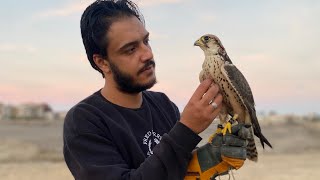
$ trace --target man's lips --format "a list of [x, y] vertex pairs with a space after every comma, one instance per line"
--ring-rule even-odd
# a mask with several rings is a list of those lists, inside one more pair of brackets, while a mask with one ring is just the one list
[[152, 71], [152, 69], [154, 66], [155, 65], [150, 65], [142, 69], [140, 73], [138, 74], [143, 74], [141, 73]]
[[141, 70], [139, 70], [138, 74], [140, 74], [144, 72], [145, 71], [150, 70], [155, 67], [155, 65], [154, 61], [151, 61], [147, 62]]
[[153, 65], [150, 65], [142, 69], [142, 71], [145, 71], [150, 69], [153, 68]]

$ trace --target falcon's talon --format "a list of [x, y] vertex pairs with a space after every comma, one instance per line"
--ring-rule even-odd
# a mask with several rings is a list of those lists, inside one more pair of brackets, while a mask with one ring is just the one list
[[228, 132], [227, 131], [231, 134], [232, 133], [231, 128], [233, 123], [235, 123], [237, 118], [238, 118], [238, 114], [234, 114], [234, 116], [228, 121], [226, 125], [222, 130], [222, 134], [224, 135]]
[[238, 114], [234, 114], [234, 117], [233, 115], [232, 120], [235, 120], [235, 122], [238, 118]]
[[222, 129], [222, 133], [224, 136], [227, 132], [228, 131], [231, 135], [231, 127], [232, 125], [230, 121], [228, 122], [227, 122], [226, 126]]
[[223, 126], [220, 124], [219, 125], [218, 123], [216, 132], [211, 135], [208, 140], [208, 143], [211, 143], [213, 139], [216, 135], [218, 135], [222, 133]]
[[213, 138], [217, 135], [215, 133], [211, 135], [208, 140], [208, 143], [212, 143]]

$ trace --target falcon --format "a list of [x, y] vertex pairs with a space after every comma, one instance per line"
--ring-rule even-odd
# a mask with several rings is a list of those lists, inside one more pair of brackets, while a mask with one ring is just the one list
[[244, 123], [249, 129], [249, 134], [245, 136], [248, 141], [247, 150], [247, 157], [249, 160], [256, 161], [258, 160], [258, 154], [254, 139], [253, 134], [259, 138], [263, 148], [265, 143], [272, 148], [272, 146], [262, 133], [256, 114], [255, 108], [255, 104], [251, 89], [247, 81], [244, 76], [232, 62], [218, 37], [214, 35], [208, 34], [203, 36], [194, 43], [195, 46], [198, 46], [204, 51], [205, 59], [202, 65], [202, 70], [199, 76], [200, 82], [208, 78], [213, 80], [219, 87], [223, 98], [222, 109], [219, 115], [220, 123], [218, 126], [217, 132], [222, 132], [224, 136], [228, 130], [231, 134], [231, 127], [232, 123]]

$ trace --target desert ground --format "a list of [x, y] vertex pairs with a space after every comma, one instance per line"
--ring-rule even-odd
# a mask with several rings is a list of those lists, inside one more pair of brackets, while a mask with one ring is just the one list
[[[64, 162], [62, 152], [62, 131], [63, 121], [48, 122], [44, 121], [21, 121], [17, 122], [7, 121], [0, 121], [0, 180], [41, 180], [45, 179], [50, 180], [71, 180], [73, 178]], [[257, 179], [262, 180], [317, 180], [320, 176], [320, 122], [315, 122], [307, 121], [309, 122], [290, 123], [292, 122], [282, 123], [261, 123], [262, 131], [275, 148], [271, 149], [267, 147], [263, 150], [260, 145], [258, 148], [259, 160], [257, 163], [246, 161], [244, 166], [239, 171], [232, 171], [236, 180], [253, 180]], [[206, 131], [200, 134], [204, 139], [199, 145], [204, 144], [209, 135], [215, 130], [216, 125], [214, 122]], [[227, 175], [219, 179], [229, 179]]]

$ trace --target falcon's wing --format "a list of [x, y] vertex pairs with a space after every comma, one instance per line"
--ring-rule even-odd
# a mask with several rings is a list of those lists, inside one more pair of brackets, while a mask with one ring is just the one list
[[237, 67], [232, 64], [225, 64], [225, 65], [221, 67], [222, 72], [225, 76], [230, 84], [235, 88], [236, 92], [239, 96], [243, 102], [246, 107], [248, 108], [251, 106], [254, 106], [255, 104], [251, 89], [247, 81], [243, 75], [237, 68]]
[[260, 126], [256, 117], [255, 112], [255, 107], [254, 109], [255, 104], [251, 89], [247, 81], [244, 76], [237, 68], [237, 67], [232, 64], [226, 63], [225, 65], [221, 67], [221, 70], [227, 80], [230, 84], [235, 90], [237, 94], [240, 98], [242, 102], [249, 112], [250, 116], [254, 116], [255, 117], [251, 117], [252, 122], [251, 122], [253, 126], [254, 132], [258, 137], [261, 132]]
[[264, 149], [264, 143], [265, 143], [270, 147], [272, 148], [272, 146], [262, 133], [261, 130], [258, 120], [256, 116], [255, 105], [254, 100], [251, 89], [247, 81], [243, 75], [237, 68], [237, 67], [232, 64], [228, 63], [225, 64], [225, 65], [221, 67], [221, 70], [227, 80], [234, 89], [237, 94], [240, 98], [243, 104], [244, 104], [248, 111], [251, 117], [252, 125], [254, 132], [255, 135], [259, 138], [261, 143]]

